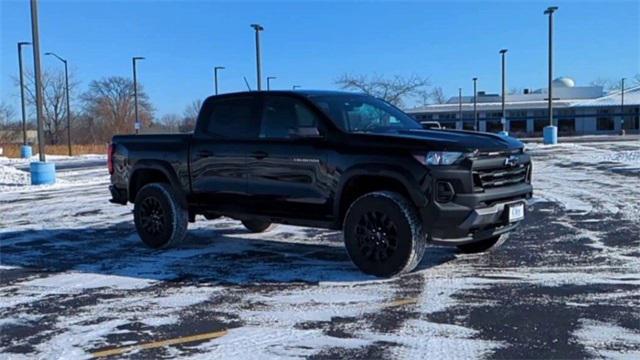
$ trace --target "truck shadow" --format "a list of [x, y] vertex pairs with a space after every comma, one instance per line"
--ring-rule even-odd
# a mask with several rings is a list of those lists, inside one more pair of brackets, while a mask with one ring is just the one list
[[[298, 228], [290, 232], [285, 230], [262, 234], [250, 234], [237, 225], [219, 229], [206, 228], [190, 230], [184, 244], [173, 249], [156, 250], [148, 248], [139, 240], [131, 222], [125, 221], [105, 228], [33, 230], [0, 233], [1, 265], [18, 269], [3, 269], [0, 282], [3, 286], [40, 273], [73, 271], [115, 276], [131, 277], [152, 280], [201, 282], [243, 285], [262, 282], [290, 283], [294, 282], [315, 283], [322, 281], [346, 282], [375, 280], [375, 278], [361, 273], [351, 262], [343, 247], [340, 233], [314, 229]], [[424, 270], [451, 260], [455, 258], [455, 250], [435, 247], [429, 249], [417, 271]], [[314, 243], [305, 243], [305, 239], [310, 239]]]

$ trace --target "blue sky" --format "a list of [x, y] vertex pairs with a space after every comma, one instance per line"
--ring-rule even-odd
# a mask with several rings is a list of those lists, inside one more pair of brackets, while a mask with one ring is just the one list
[[[536, 88], [545, 86], [547, 67], [547, 19], [542, 12], [549, 5], [560, 6], [555, 18], [555, 74], [572, 76], [580, 86], [596, 78], [630, 77], [640, 72], [640, 1], [546, 1], [352, 2], [299, 2], [109, 1], [42, 1], [40, 7], [41, 52], [53, 51], [68, 59], [82, 91], [94, 79], [112, 75], [131, 76], [131, 56], [144, 56], [148, 59], [139, 64], [139, 76], [160, 116], [167, 113], [181, 113], [190, 101], [212, 94], [212, 66], [227, 66], [220, 74], [220, 89], [225, 92], [245, 89], [243, 75], [255, 86], [254, 32], [248, 25], [257, 22], [265, 27], [262, 37], [263, 76], [277, 76], [272, 88], [290, 88], [295, 84], [314, 89], [335, 88], [334, 80], [342, 74], [419, 75], [429, 77], [433, 85], [442, 86], [447, 96], [456, 95], [459, 86], [467, 94], [472, 93], [471, 77], [479, 77], [479, 89], [498, 93], [500, 86], [500, 48], [508, 48], [508, 87]], [[31, 41], [28, 1], [1, 0], [0, 97], [18, 110], [18, 91], [10, 77], [17, 75], [17, 41]], [[50, 68], [61, 66], [54, 58], [43, 57], [43, 67]], [[29, 50], [25, 57], [30, 69], [32, 56]]]

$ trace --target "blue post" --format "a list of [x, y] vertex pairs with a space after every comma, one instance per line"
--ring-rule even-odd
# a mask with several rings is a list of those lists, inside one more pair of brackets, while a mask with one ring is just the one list
[[498, 132], [498, 135], [506, 137], [510, 136], [508, 135], [510, 134], [506, 131], [502, 131]]
[[546, 144], [557, 144], [558, 140], [557, 139], [557, 127], [555, 126], [550, 126], [552, 125], [544, 127], [543, 132], [543, 143]]
[[34, 185], [55, 184], [55, 163], [49, 162], [30, 162], [31, 180], [31, 184]]
[[28, 145], [24, 145], [22, 146], [21, 147], [21, 158], [30, 158], [32, 155], [32, 147]]

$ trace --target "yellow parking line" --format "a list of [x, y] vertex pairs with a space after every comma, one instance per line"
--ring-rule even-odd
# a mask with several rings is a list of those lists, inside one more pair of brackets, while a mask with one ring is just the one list
[[418, 302], [418, 298], [408, 298], [404, 299], [401, 299], [393, 301], [383, 305], [383, 307], [397, 307], [410, 304], [414, 304]]
[[[131, 351], [156, 348], [185, 343], [207, 340], [221, 337], [227, 334], [227, 330], [222, 330], [222, 331], [206, 333], [196, 335], [181, 337], [159, 341], [152, 342], [117, 348], [110, 349], [91, 353], [92, 357], [103, 357], [115, 355], [120, 355]], [[416, 298], [405, 298], [386, 303], [382, 305], [384, 308], [397, 307], [412, 304], [416, 304], [419, 300]]]
[[205, 340], [217, 338], [221, 337], [227, 334], [227, 330], [222, 330], [222, 331], [206, 333], [190, 336], [180, 337], [159, 341], [152, 342], [129, 346], [105, 350], [91, 353], [92, 357], [102, 357], [116, 355], [120, 355], [130, 351], [144, 349], [149, 349], [185, 343]]

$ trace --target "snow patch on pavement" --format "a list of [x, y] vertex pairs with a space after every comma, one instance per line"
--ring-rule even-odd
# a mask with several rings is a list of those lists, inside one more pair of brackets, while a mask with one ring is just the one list
[[561, 203], [568, 210], [584, 214], [592, 212], [599, 212], [607, 214], [618, 214], [629, 220], [640, 222], [640, 188], [637, 177], [640, 173], [640, 145], [636, 142], [625, 142], [623, 146], [633, 149], [621, 151], [615, 148], [622, 143], [573, 144], [569, 143], [553, 145], [527, 144], [527, 149], [534, 159], [533, 170], [534, 195], [550, 201]]
[[640, 332], [631, 330], [620, 326], [599, 321], [587, 319], [581, 319], [580, 326], [572, 335], [578, 339], [594, 357], [612, 359], [636, 359], [640, 358]]

